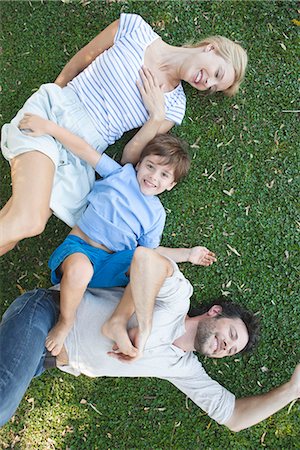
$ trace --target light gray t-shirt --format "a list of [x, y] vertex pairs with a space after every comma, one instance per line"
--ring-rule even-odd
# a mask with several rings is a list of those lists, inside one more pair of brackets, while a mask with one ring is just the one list
[[[235, 403], [235, 396], [208, 376], [195, 354], [191, 352], [186, 352], [171, 344], [185, 333], [185, 318], [190, 305], [190, 297], [192, 293], [192, 286], [179, 270], [174, 262], [174, 272], [172, 276], [166, 279], [157, 297], [154, 310], [152, 330], [145, 347], [144, 354], [142, 358], [130, 364], [125, 364], [108, 356], [107, 352], [112, 349], [112, 341], [101, 334], [101, 326], [111, 315], [119, 301], [123, 292], [123, 288], [106, 289], [89, 289], [82, 300], [78, 309], [75, 323], [65, 342], [66, 347], [69, 357], [69, 365], [59, 368], [64, 371], [76, 375], [84, 374], [90, 377], [110, 376], [115, 377], [156, 377], [168, 380], [189, 397], [214, 420], [221, 424], [227, 422], [232, 415]], [[129, 322], [129, 328], [138, 325], [134, 316]]]

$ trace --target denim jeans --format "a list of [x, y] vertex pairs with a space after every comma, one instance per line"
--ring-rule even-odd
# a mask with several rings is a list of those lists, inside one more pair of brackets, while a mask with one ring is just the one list
[[15, 412], [25, 393], [33, 377], [39, 376], [44, 370], [44, 361], [46, 353], [45, 340], [49, 330], [53, 327], [57, 320], [59, 312], [59, 308], [57, 300], [57, 292], [43, 289], [36, 289], [36, 290], [28, 292], [19, 297], [12, 303], [4, 314], [0, 326], [0, 426], [6, 423]]

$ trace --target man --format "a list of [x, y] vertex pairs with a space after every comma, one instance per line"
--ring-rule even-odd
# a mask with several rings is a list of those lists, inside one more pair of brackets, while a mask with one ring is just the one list
[[[136, 250], [131, 266], [130, 277], [131, 281], [127, 289], [128, 303], [133, 302], [139, 322], [133, 317], [129, 324], [129, 335], [138, 349], [144, 347], [143, 354], [130, 360], [130, 356], [111, 351], [112, 340], [100, 333], [100, 328], [109, 319], [124, 291], [119, 288], [108, 290], [93, 290], [87, 291], [79, 307], [75, 324], [66, 340], [64, 350], [57, 358], [56, 365], [60, 370], [77, 375], [81, 373], [94, 377], [103, 376], [154, 376], [169, 380], [219, 423], [224, 424], [233, 431], [238, 431], [258, 423], [300, 396], [300, 364], [296, 369], [290, 381], [266, 394], [242, 399], [235, 399], [234, 395], [208, 376], [193, 351], [197, 350], [211, 357], [220, 357], [237, 354], [250, 348], [255, 340], [257, 325], [253, 315], [236, 306], [223, 307], [225, 312], [222, 316], [222, 302], [217, 302], [205, 312], [195, 317], [187, 317], [192, 288], [175, 264], [151, 250], [140, 248]], [[58, 293], [50, 290], [37, 290], [20, 296], [4, 314], [0, 329], [0, 425], [4, 424], [14, 413], [32, 378], [41, 374], [48, 361], [44, 346], [46, 335], [57, 319], [58, 313]], [[124, 364], [124, 360], [131, 363]]]

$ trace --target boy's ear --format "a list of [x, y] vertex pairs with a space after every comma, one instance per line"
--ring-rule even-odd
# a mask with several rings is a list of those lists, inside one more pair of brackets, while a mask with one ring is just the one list
[[178, 183], [174, 181], [167, 189], [167, 191], [169, 191], [173, 189], [173, 187]]
[[135, 166], [136, 172], [138, 170], [140, 165], [140, 160]]

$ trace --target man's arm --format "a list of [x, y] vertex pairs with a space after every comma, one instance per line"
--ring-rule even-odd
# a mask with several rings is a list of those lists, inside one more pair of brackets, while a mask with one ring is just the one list
[[95, 168], [101, 157], [101, 155], [83, 139], [64, 128], [49, 120], [43, 118], [39, 116], [28, 113], [24, 113], [24, 117], [19, 124], [19, 128], [28, 134], [34, 136], [39, 136], [47, 134], [58, 140], [63, 146]]
[[265, 394], [255, 396], [236, 400], [235, 406], [233, 414], [229, 420], [225, 425], [232, 431], [239, 431], [252, 426], [262, 421], [286, 406], [292, 401], [300, 397], [300, 364], [298, 364], [291, 378], [288, 382], [277, 388], [276, 388]]
[[117, 32], [119, 24], [119, 20], [118, 19], [106, 28], [89, 43], [74, 55], [61, 72], [55, 81], [60, 87], [63, 87], [77, 75], [81, 72], [98, 56], [102, 53], [109, 48], [113, 46], [115, 36]]
[[171, 259], [177, 263], [184, 262], [189, 262], [195, 265], [209, 266], [217, 261], [215, 254], [205, 247], [198, 246], [191, 248], [172, 248], [159, 246], [155, 250], [160, 254]]

